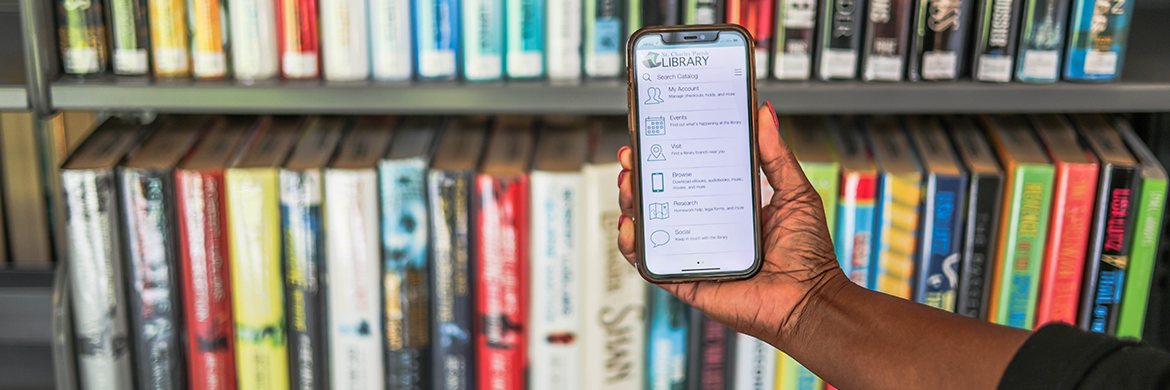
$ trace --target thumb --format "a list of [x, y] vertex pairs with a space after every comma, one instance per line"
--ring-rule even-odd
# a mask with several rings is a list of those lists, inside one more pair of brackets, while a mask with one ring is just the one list
[[806, 186], [810, 185], [794, 154], [787, 144], [779, 135], [779, 121], [769, 101], [758, 109], [758, 154], [761, 168], [770, 185], [776, 193], [796, 193]]

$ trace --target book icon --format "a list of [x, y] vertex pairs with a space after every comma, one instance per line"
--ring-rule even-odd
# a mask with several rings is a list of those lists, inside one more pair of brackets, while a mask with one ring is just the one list
[[649, 219], [652, 220], [658, 219], [659, 220], [664, 220], [669, 218], [669, 203], [665, 202], [660, 203], [650, 203], [650, 208]]
[[665, 118], [661, 116], [656, 117], [646, 117], [645, 122], [644, 128], [647, 136], [655, 136], [666, 135], [666, 131]]

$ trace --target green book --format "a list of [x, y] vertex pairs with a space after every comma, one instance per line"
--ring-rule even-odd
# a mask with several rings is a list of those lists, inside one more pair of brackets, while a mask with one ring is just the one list
[[829, 136], [830, 132], [827, 122], [827, 118], [814, 116], [786, 116], [781, 119], [782, 134], [789, 146], [794, 152], [806, 176], [821, 198], [827, 219], [831, 237], [837, 233], [835, 229], [840, 168], [838, 161]]
[[1117, 337], [1142, 338], [1148, 300], [1158, 246], [1167, 190], [1167, 174], [1157, 158], [1152, 154], [1134, 132], [1126, 120], [1118, 118], [1113, 126], [1120, 132], [1133, 153], [1141, 163], [1141, 174], [1137, 214], [1131, 240], [1131, 249], [1117, 327]]

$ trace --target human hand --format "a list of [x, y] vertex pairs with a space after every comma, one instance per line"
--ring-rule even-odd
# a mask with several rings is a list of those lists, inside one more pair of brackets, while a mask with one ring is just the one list
[[[802, 311], [825, 290], [847, 280], [838, 265], [828, 229], [821, 199], [807, 179], [792, 152], [778, 134], [778, 122], [769, 102], [758, 109], [759, 133], [758, 137], [760, 166], [775, 193], [761, 210], [761, 221], [763, 262], [759, 273], [750, 279], [726, 282], [697, 282], [659, 285], [664, 289], [717, 321], [738, 331], [778, 346], [794, 334]], [[626, 146], [619, 150], [619, 159], [624, 169], [619, 176], [621, 216], [619, 223], [619, 249], [630, 263], [634, 264], [637, 258], [636, 231], [632, 216], [639, 215], [633, 194], [633, 175], [627, 174], [632, 167], [632, 151]]]

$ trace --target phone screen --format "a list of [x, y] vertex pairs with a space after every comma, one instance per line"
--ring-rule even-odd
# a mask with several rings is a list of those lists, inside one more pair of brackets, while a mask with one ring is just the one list
[[[749, 270], [757, 259], [756, 206], [753, 196], [752, 134], [750, 125], [752, 81], [748, 66], [749, 54], [745, 37], [736, 31], [718, 30], [715, 41], [696, 43], [665, 43], [661, 33], [646, 33], [635, 41], [632, 69], [634, 96], [637, 106], [638, 151], [641, 177], [639, 182], [643, 208], [641, 217], [644, 266], [654, 276], [677, 276], [689, 274], [735, 274]], [[715, 34], [715, 30], [691, 34]]]

